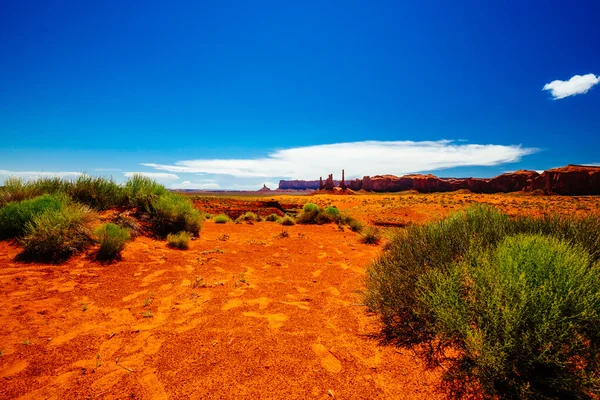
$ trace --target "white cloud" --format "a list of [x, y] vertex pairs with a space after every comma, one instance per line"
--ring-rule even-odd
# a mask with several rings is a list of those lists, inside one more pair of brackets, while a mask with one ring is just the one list
[[180, 179], [178, 175], [169, 173], [151, 172], [124, 172], [124, 176], [128, 178], [130, 178], [137, 174], [145, 176], [152, 179], [166, 181], [172, 181]]
[[214, 182], [192, 182], [188, 180], [185, 181], [181, 183], [175, 184], [171, 187], [174, 189], [198, 189], [205, 190], [216, 189], [220, 189], [220, 185], [218, 183]]
[[42, 177], [49, 177], [72, 178], [76, 178], [84, 173], [78, 172], [53, 172], [31, 171], [18, 171], [0, 170], [0, 175], [6, 178], [11, 177], [17, 177], [22, 178], [28, 180], [33, 180]]
[[562, 99], [573, 95], [584, 94], [592, 88], [592, 87], [600, 82], [600, 76], [591, 73], [584, 75], [576, 75], [572, 77], [567, 81], [555, 80], [545, 85], [543, 89], [551, 92], [551, 94], [555, 100]]
[[346, 178], [360, 177], [367, 175], [393, 174], [398, 175], [463, 166], [490, 166], [519, 161], [523, 156], [537, 152], [536, 148], [524, 148], [519, 145], [499, 145], [457, 144], [447, 140], [418, 142], [408, 141], [369, 141], [310, 146], [278, 150], [263, 158], [255, 159], [204, 159], [179, 161], [172, 165], [145, 163], [141, 165], [164, 171], [180, 173], [191, 173], [224, 174], [244, 178], [261, 177], [265, 178], [276, 177], [313, 180], [333, 172], [338, 179], [342, 169], [346, 169]]
[[230, 185], [231, 190], [252, 191], [258, 191], [258, 190], [263, 188], [263, 185], [266, 185], [269, 189], [274, 190], [278, 188], [279, 184], [280, 183], [269, 182], [265, 182], [258, 184], [234, 184]]

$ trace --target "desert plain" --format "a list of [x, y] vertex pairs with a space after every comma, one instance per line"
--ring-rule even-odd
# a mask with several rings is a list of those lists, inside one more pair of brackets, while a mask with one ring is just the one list
[[[362, 244], [358, 234], [333, 224], [282, 226], [274, 222], [234, 223], [217, 224], [209, 218], [188, 250], [169, 249], [165, 242], [140, 235], [128, 244], [118, 261], [103, 264], [86, 252], [57, 265], [18, 261], [19, 244], [6, 240], [0, 243], [0, 398], [13, 399], [280, 399], [284, 398], [345, 399], [433, 399], [446, 397], [440, 388], [441, 368], [428, 366], [412, 351], [384, 344], [378, 338], [378, 319], [360, 303], [366, 267], [383, 251], [386, 239], [375, 245]], [[600, 210], [599, 196], [566, 196], [525, 194], [474, 194], [466, 192], [424, 194], [405, 192], [399, 193], [340, 195], [301, 195], [270, 193], [258, 195], [206, 195], [193, 197], [196, 208], [211, 214], [251, 211], [266, 216], [275, 202], [287, 210], [299, 209], [308, 201], [322, 206], [335, 205], [344, 214], [386, 231], [435, 220], [475, 203], [488, 203], [512, 215], [585, 215]], [[117, 211], [101, 212], [100, 220], [110, 220]]]

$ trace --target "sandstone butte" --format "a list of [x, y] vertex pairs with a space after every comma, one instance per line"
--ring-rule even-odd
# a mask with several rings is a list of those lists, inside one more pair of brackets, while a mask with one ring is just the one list
[[[600, 166], [589, 166], [569, 165], [564, 167], [556, 168], [545, 171], [541, 174], [535, 171], [523, 170], [503, 174], [490, 179], [482, 178], [440, 178], [430, 174], [426, 175], [414, 174], [399, 177], [391, 175], [366, 176], [362, 179], [346, 180], [346, 186], [353, 191], [378, 192], [396, 192], [408, 190], [413, 190], [424, 193], [447, 192], [461, 190], [468, 190], [474, 193], [503, 193], [523, 191], [527, 192], [536, 191], [541, 191], [548, 194], [573, 195], [600, 195]], [[319, 180], [310, 181], [296, 180], [287, 181], [281, 179], [278, 190], [303, 190], [319, 188]], [[335, 181], [336, 186], [340, 185], [340, 181]]]

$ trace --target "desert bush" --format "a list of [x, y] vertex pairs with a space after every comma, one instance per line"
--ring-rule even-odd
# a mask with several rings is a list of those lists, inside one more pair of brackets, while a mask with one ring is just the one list
[[108, 223], [99, 227], [95, 232], [98, 241], [100, 246], [97, 256], [99, 259], [106, 260], [112, 260], [119, 257], [122, 251], [125, 247], [126, 242], [130, 239], [130, 235], [129, 230], [112, 223]]
[[219, 214], [213, 218], [214, 222], [219, 224], [223, 224], [232, 220], [225, 214]]
[[24, 235], [21, 241], [24, 248], [24, 256], [31, 258], [38, 258], [55, 262], [63, 261], [71, 255], [86, 248], [92, 241], [89, 225], [94, 215], [87, 206], [72, 203], [58, 209], [48, 209], [37, 215], [30, 221], [25, 224]]
[[189, 248], [189, 242], [192, 236], [190, 233], [183, 231], [176, 233], [171, 233], [167, 235], [167, 242], [169, 247], [180, 249], [184, 249], [184, 250]]
[[59, 177], [40, 177], [32, 181], [30, 181], [25, 184], [28, 189], [29, 193], [33, 194], [34, 196], [38, 196], [44, 194], [55, 194], [66, 193], [71, 181], [63, 179]]
[[35, 197], [41, 194], [31, 186], [31, 184], [21, 178], [13, 177], [9, 177], [4, 181], [4, 185], [0, 189], [0, 207], [9, 203], [21, 201]]
[[438, 340], [434, 320], [430, 311], [424, 304], [419, 294], [419, 283], [424, 275], [435, 272], [449, 279], [454, 264], [474, 254], [487, 252], [508, 236], [519, 234], [540, 234], [560, 239], [589, 253], [591, 263], [599, 262], [600, 225], [597, 216], [581, 219], [552, 217], [511, 219], [505, 214], [492, 207], [484, 205], [475, 205], [461, 212], [456, 213], [445, 219], [421, 226], [412, 225], [392, 235], [386, 250], [367, 270], [363, 300], [365, 305], [377, 313], [382, 323], [382, 335], [386, 341], [403, 346], [428, 345], [417, 347], [429, 350], [427, 356], [435, 354], [435, 344]]
[[112, 179], [101, 177], [93, 177], [88, 175], [82, 174], [74, 181], [67, 186], [66, 191], [73, 200], [87, 205], [95, 209], [102, 210], [126, 205], [128, 200], [124, 188], [116, 183]]
[[451, 359], [451, 367], [446, 375], [463, 390], [461, 383], [476, 379], [487, 398], [580, 398], [600, 388], [598, 381], [598, 365], [600, 350], [600, 282], [597, 278], [600, 265], [592, 263], [591, 258], [584, 248], [552, 237], [522, 234], [505, 238], [494, 250], [482, 251], [474, 246], [463, 262], [453, 264], [447, 271], [431, 269], [421, 276], [417, 283], [419, 298], [430, 319], [438, 358], [448, 361], [442, 354], [448, 347], [460, 353]]
[[281, 225], [286, 226], [290, 226], [295, 225], [295, 222], [293, 218], [287, 215], [286, 215], [278, 221]]
[[375, 227], [367, 227], [363, 229], [360, 235], [360, 239], [362, 243], [369, 244], [376, 244], [380, 242], [381, 238], [381, 234], [379, 229]]
[[270, 222], [275, 222], [280, 218], [277, 214], [273, 213], [269, 215], [265, 218], [265, 221]]
[[243, 221], [250, 222], [259, 222], [259, 218], [260, 219], [255, 213], [251, 212], [245, 212], [247, 213], [241, 215], [236, 219], [236, 223], [245, 222]]
[[32, 221], [35, 216], [47, 210], [58, 210], [62, 208], [66, 205], [66, 199], [59, 196], [43, 195], [35, 198], [16, 202], [12, 202], [0, 209], [0, 238], [10, 238], [22, 235], [25, 227], [28, 222]]
[[135, 207], [142, 211], [151, 212], [153, 211], [153, 203], [161, 197], [169, 194], [169, 193], [164, 186], [157, 183], [153, 180], [140, 174], [136, 174], [128, 180], [125, 185], [124, 191], [128, 202], [131, 207]]
[[355, 219], [349, 216], [346, 216], [342, 218], [343, 223], [347, 224], [353, 232], [357, 232], [360, 233], [365, 225], [360, 221]]
[[303, 207], [302, 211], [305, 212], [319, 212], [321, 211], [319, 206], [313, 203], [307, 203], [303, 205]]
[[327, 206], [323, 211], [323, 213], [329, 217], [332, 221], [339, 221], [341, 218], [340, 211], [334, 206]]
[[319, 222], [323, 222], [327, 217], [323, 215], [320, 208], [316, 204], [310, 203], [306, 203], [303, 207], [302, 212], [296, 217], [296, 222], [300, 224], [316, 224]]
[[180, 195], [174, 194], [166, 194], [153, 199], [150, 206], [153, 211], [152, 218], [153, 226], [156, 234], [163, 237], [170, 233], [185, 231], [197, 236], [201, 228], [204, 218], [188, 199]]

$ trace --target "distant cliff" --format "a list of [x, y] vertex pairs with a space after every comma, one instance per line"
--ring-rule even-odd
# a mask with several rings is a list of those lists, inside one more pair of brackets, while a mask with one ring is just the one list
[[[398, 177], [392, 175], [366, 176], [362, 179], [349, 180], [345, 181], [347, 187], [355, 191], [362, 190], [369, 192], [397, 192], [411, 189], [424, 193], [457, 191], [456, 190], [465, 189], [475, 193], [500, 193], [541, 190], [546, 193], [551, 193], [567, 195], [600, 195], [600, 167], [569, 165], [568, 166], [549, 170], [540, 174], [536, 171], [520, 170], [515, 172], [503, 174], [490, 179], [476, 178], [439, 178], [433, 175], [423, 175], [417, 174]], [[297, 190], [314, 190], [319, 189], [320, 180], [306, 181], [299, 180], [289, 181], [281, 180], [279, 186], [280, 190], [288, 189]], [[335, 186], [339, 186], [341, 181], [335, 181]]]

